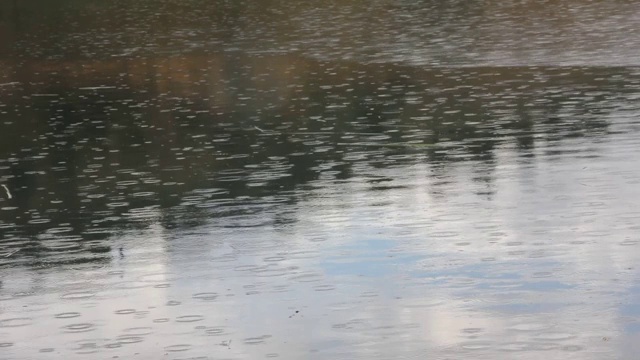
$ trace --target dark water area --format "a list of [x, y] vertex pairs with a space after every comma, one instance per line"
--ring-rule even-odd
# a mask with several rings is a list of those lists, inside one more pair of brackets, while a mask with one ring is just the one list
[[332, 1], [291, 3], [282, 1], [7, 1], [0, 4], [0, 359], [68, 358], [73, 359], [139, 358], [144, 359], [392, 359], [415, 358], [456, 359], [634, 359], [640, 348], [640, 286], [637, 266], [640, 256], [640, 3], [629, 1]]

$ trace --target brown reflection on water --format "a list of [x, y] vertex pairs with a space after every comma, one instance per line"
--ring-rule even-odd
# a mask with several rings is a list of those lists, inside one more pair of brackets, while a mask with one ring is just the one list
[[182, 54], [195, 51], [242, 51], [250, 53], [302, 53], [309, 57], [334, 60], [349, 59], [360, 62], [399, 63], [422, 66], [483, 65], [637, 65], [637, 23], [638, 3], [626, 0], [607, 2], [557, 1], [452, 1], [445, 3], [434, 0], [390, 3], [384, 0], [366, 1], [323, 1], [319, 3], [292, 3], [288, 1], [202, 1], [192, 0], [180, 3], [173, 1], [113, 1], [35, 0], [18, 2], [9, 0], [0, 4], [0, 25], [4, 30], [0, 48], [6, 49], [5, 55], [20, 58], [96, 58], [150, 56], [157, 54]]

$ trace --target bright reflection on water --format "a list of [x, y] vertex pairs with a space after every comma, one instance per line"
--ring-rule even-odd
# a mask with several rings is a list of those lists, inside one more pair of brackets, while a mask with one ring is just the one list
[[35, 1], [1, 3], [0, 16], [0, 185], [0, 234], [0, 359], [62, 358], [75, 359], [139, 358], [150, 359], [387, 359], [410, 358], [497, 359], [633, 359], [640, 350], [639, 232], [640, 208], [640, 81], [637, 2], [429, 1], [326, 1], [321, 3], [192, 1]]

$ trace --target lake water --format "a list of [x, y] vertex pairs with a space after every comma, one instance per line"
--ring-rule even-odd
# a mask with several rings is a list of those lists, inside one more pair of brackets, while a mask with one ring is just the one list
[[325, 1], [292, 3], [285, 1], [124, 0], [8, 0], [0, 2], [0, 211], [0, 359], [265, 359], [634, 359], [640, 350], [640, 25], [640, 3], [633, 1]]

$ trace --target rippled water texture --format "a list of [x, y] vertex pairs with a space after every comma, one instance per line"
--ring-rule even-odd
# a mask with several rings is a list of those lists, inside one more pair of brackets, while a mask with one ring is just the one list
[[640, 51], [640, 3], [633, 1], [358, 1], [50, 0], [0, 1], [0, 242], [0, 359], [266, 359], [635, 359], [640, 351]]

